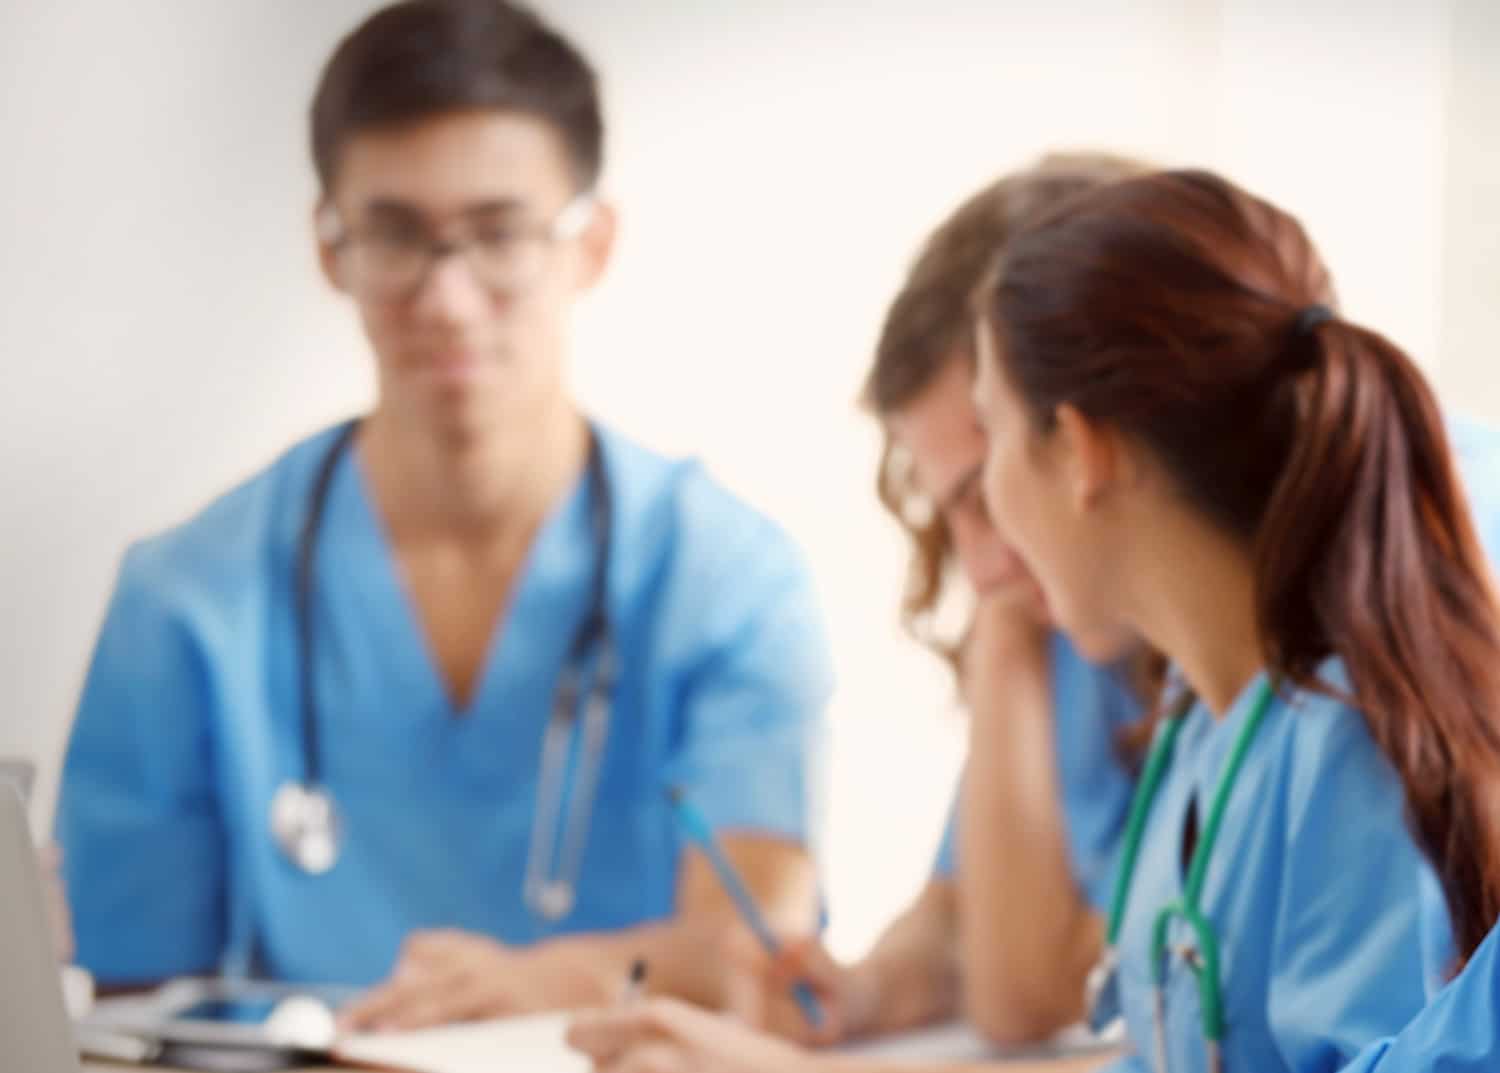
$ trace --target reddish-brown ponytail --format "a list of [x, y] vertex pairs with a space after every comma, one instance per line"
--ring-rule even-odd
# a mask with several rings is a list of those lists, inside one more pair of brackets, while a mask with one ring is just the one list
[[1444, 888], [1461, 954], [1471, 953], [1500, 915], [1500, 617], [1433, 393], [1412, 361], [1383, 337], [1346, 321], [1301, 315], [1331, 297], [1327, 274], [1301, 227], [1289, 216], [1209, 173], [1170, 172], [1122, 182], [1081, 197], [1048, 221], [1011, 240], [985, 303], [1007, 374], [1044, 427], [1063, 402], [1118, 426], [1152, 447], [1187, 498], [1253, 549], [1259, 631], [1272, 668], [1300, 685], [1321, 690], [1315, 670], [1330, 653], [1341, 658], [1373, 735], [1401, 777], [1415, 836], [1432, 861]]

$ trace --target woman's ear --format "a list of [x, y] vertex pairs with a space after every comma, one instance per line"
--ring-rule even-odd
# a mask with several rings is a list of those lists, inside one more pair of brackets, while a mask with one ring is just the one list
[[1126, 475], [1130, 464], [1114, 426], [1088, 416], [1071, 404], [1065, 403], [1056, 410], [1056, 465], [1076, 507], [1082, 512], [1092, 508]]

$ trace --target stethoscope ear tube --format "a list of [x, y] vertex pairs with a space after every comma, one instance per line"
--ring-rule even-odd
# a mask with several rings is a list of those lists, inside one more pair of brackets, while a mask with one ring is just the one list
[[[1162, 908], [1153, 921], [1149, 947], [1156, 1060], [1159, 1073], [1167, 1070], [1165, 1015], [1170, 922], [1181, 919], [1192, 932], [1195, 945], [1183, 959], [1194, 975], [1199, 995], [1202, 1033], [1213, 1064], [1217, 1069], [1226, 1032], [1217, 935], [1198, 905], [1211, 856], [1241, 768], [1276, 693], [1275, 679], [1269, 676], [1263, 682], [1217, 782], [1205, 827], [1195, 847], [1182, 897]], [[1179, 733], [1192, 702], [1190, 695], [1185, 702], [1176, 705], [1157, 734], [1130, 809], [1113, 897], [1105, 953], [1089, 979], [1091, 1025], [1103, 1020], [1112, 991], [1118, 1006], [1118, 944], [1149, 812], [1169, 767]]]
[[[616, 643], [607, 607], [613, 532], [612, 491], [598, 431], [589, 429], [588, 483], [595, 562], [588, 609], [572, 640], [555, 693], [542, 745], [537, 798], [522, 897], [538, 916], [553, 923], [572, 913], [611, 720], [610, 703], [619, 667]], [[335, 867], [343, 832], [334, 799], [323, 783], [319, 709], [316, 690], [316, 562], [320, 533], [336, 466], [352, 444], [360, 422], [355, 418], [337, 430], [315, 473], [297, 542], [293, 591], [298, 663], [302, 778], [283, 781], [272, 797], [270, 821], [272, 835], [288, 862], [308, 875], [323, 875]], [[570, 803], [566, 787], [570, 747], [580, 716], [581, 700], [583, 735], [576, 790]], [[583, 684], [591, 651], [595, 657], [589, 691], [584, 695]]]
[[298, 678], [302, 738], [303, 782], [308, 788], [319, 788], [322, 783], [322, 762], [320, 736], [321, 721], [316, 691], [316, 656], [317, 632], [313, 618], [315, 610], [316, 560], [322, 523], [325, 514], [334, 473], [338, 463], [351, 446], [359, 426], [359, 419], [353, 419], [345, 423], [337, 432], [316, 473], [298, 540], [294, 585], [294, 592], [298, 646]]
[[[608, 591], [612, 546], [612, 489], [597, 432], [592, 433], [589, 460], [592, 530], [597, 551], [589, 606], [570, 647], [544, 739], [523, 894], [530, 908], [542, 920], [553, 925], [573, 912], [606, 747], [617, 666], [616, 640], [608, 612]], [[569, 798], [567, 782], [568, 754], [580, 717], [581, 698], [582, 743], [573, 793]], [[583, 687], [591, 650], [595, 656], [587, 692]]]
[[301, 781], [288, 780], [279, 785], [272, 798], [270, 822], [272, 834], [287, 859], [307, 875], [326, 875], [337, 863], [341, 838], [340, 821], [334, 800], [322, 784], [320, 726], [315, 679], [317, 630], [313, 621], [318, 540], [335, 468], [353, 441], [360, 421], [354, 418], [338, 429], [315, 474], [296, 548], [293, 589], [298, 668], [298, 692], [303, 768]]

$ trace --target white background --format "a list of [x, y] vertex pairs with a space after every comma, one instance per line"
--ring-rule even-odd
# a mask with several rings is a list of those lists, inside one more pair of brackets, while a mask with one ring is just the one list
[[[1500, 416], [1500, 379], [1491, 374], [1500, 328], [1500, 9], [1490, 0], [1056, 0], [1044, 5], [980, 0], [555, 0], [542, 6], [591, 53], [604, 76], [610, 125], [608, 187], [624, 206], [623, 244], [612, 277], [582, 313], [574, 379], [595, 411], [658, 449], [702, 455], [725, 482], [784, 522], [809, 551], [831, 624], [839, 673], [827, 859], [837, 951], [856, 952], [923, 879], [963, 740], [943, 669], [901, 637], [894, 623], [905, 547], [871, 494], [877, 433], [854, 403], [883, 309], [920, 237], [973, 187], [1049, 148], [1107, 148], [1219, 168], [1302, 214], [1333, 266], [1347, 310], [1403, 342], [1468, 411]], [[34, 754], [43, 764], [42, 813], [49, 811], [58, 759], [90, 646], [124, 543], [178, 520], [299, 436], [368, 402], [372, 382], [353, 318], [316, 276], [307, 223], [314, 190], [304, 122], [318, 67], [337, 38], [374, 6], [364, 0], [73, 0], [0, 3], [0, 456], [4, 544], [0, 564], [0, 753]]]

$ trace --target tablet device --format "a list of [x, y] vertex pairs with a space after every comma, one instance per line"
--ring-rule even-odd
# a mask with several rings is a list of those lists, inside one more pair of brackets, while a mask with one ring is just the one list
[[83, 1023], [98, 1028], [129, 1033], [162, 1042], [213, 1048], [275, 1050], [309, 1055], [326, 1054], [334, 1041], [336, 1011], [358, 994], [357, 988], [329, 985], [305, 985], [236, 978], [184, 978], [171, 981], [149, 993], [100, 1001]]

